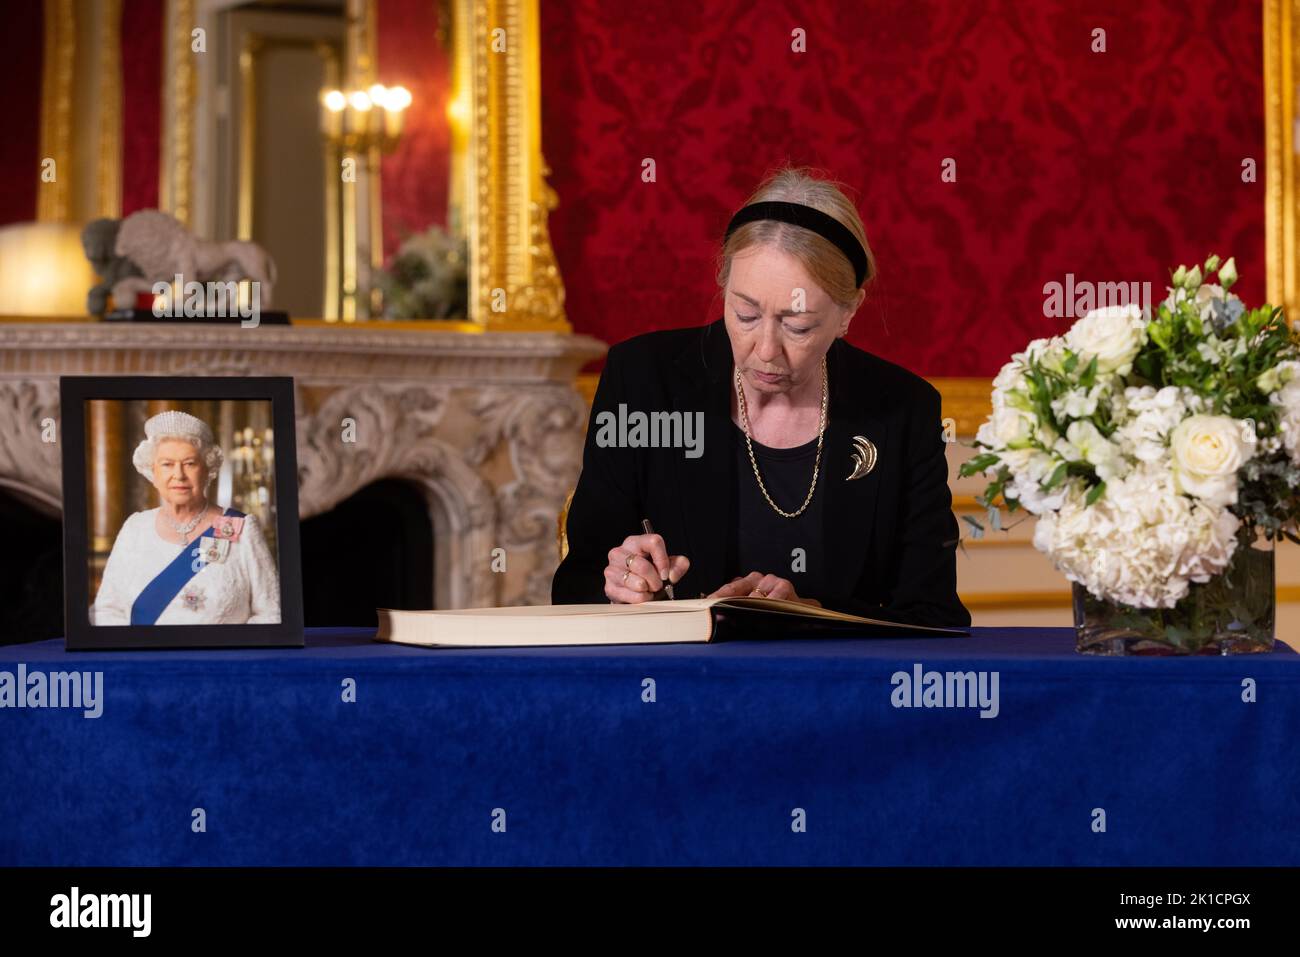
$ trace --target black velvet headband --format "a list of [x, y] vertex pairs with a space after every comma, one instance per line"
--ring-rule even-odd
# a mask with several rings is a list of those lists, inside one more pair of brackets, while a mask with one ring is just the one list
[[806, 205], [785, 201], [761, 201], [742, 207], [731, 219], [726, 230], [724, 241], [740, 226], [758, 220], [774, 220], [789, 223], [813, 231], [830, 242], [842, 251], [854, 268], [857, 286], [861, 286], [868, 274], [868, 259], [863, 246], [848, 228], [835, 218], [815, 208]]

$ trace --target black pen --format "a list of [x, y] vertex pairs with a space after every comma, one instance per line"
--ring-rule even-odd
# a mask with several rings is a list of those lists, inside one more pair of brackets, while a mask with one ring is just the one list
[[[655, 593], [652, 600], [661, 600], [665, 596], [671, 600], [675, 600], [672, 584], [668, 580], [666, 575], [663, 580], [663, 584], [660, 590]], [[645, 534], [655, 534], [648, 518], [642, 520], [642, 526]], [[671, 568], [671, 557], [669, 557], [669, 565]]]

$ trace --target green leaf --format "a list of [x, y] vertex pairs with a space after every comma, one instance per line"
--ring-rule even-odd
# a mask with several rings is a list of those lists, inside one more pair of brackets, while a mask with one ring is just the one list
[[1068, 463], [1061, 463], [1054, 471], [1050, 478], [1043, 486], [1044, 489], [1049, 490], [1053, 488], [1065, 479], [1068, 469]]
[[1090, 507], [1104, 492], [1106, 483], [1103, 480], [1089, 490], [1085, 498], [1085, 505]]
[[1097, 367], [1097, 357], [1094, 355], [1089, 362], [1080, 378], [1080, 385], [1085, 388], [1091, 388], [1095, 382]]
[[983, 453], [970, 459], [960, 465], [959, 474], [962, 478], [982, 472], [999, 461], [999, 457], [992, 453]]

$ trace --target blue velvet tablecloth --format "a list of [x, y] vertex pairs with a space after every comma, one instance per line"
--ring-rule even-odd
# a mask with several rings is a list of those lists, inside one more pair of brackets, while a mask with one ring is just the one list
[[[975, 629], [969, 639], [844, 639], [603, 648], [433, 650], [374, 643], [364, 629], [309, 630], [306, 650], [66, 653], [61, 640], [0, 647], [0, 672], [102, 671], [104, 711], [95, 719], [70, 709], [0, 707], [0, 865], [773, 865], [1300, 865], [1300, 657], [1280, 642], [1274, 655], [1184, 659], [1101, 659], [1075, 655], [1071, 629]], [[998, 714], [984, 719], [977, 708], [895, 708], [893, 674], [935, 670], [998, 673]], [[355, 680], [355, 702], [343, 701], [346, 678]]]

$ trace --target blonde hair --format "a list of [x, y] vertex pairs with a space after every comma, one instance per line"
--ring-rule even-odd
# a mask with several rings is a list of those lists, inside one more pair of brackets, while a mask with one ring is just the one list
[[[794, 257], [836, 304], [843, 308], [851, 308], [856, 304], [858, 288], [853, 266], [841, 250], [819, 234], [781, 221], [761, 220], [741, 225], [724, 243], [719, 253], [717, 279], [719, 290], [725, 291], [734, 256], [745, 249], [759, 245], [771, 245]], [[856, 207], [841, 188], [843, 184], [816, 175], [810, 168], [786, 166], [771, 172], [743, 205], [764, 201], [788, 201], [810, 206], [838, 220], [861, 242], [868, 261], [867, 277], [861, 288], [871, 285], [876, 275], [876, 262]]]

